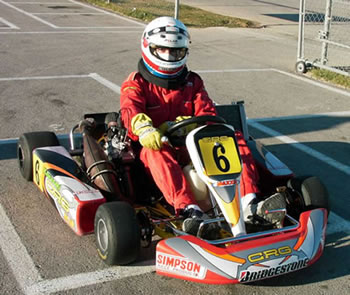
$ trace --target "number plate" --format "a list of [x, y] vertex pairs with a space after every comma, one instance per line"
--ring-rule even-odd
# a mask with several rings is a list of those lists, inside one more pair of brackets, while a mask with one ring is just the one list
[[240, 173], [242, 169], [239, 155], [233, 137], [225, 136], [221, 136], [219, 137], [205, 137], [199, 140], [199, 145], [203, 160], [203, 164], [205, 169], [208, 176], [213, 176], [233, 174]]

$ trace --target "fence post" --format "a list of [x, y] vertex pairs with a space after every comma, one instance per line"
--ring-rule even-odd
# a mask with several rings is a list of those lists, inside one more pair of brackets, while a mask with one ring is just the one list
[[174, 18], [177, 19], [178, 19], [179, 15], [179, 0], [175, 0], [175, 11]]
[[325, 65], [327, 63], [328, 57], [328, 44], [327, 42], [329, 38], [331, 22], [332, 18], [332, 10], [333, 0], [328, 0], [327, 2], [325, 18], [324, 23], [324, 30], [319, 33], [320, 35], [320, 40], [326, 40], [322, 42], [322, 43], [321, 64]]
[[299, 17], [299, 26], [298, 43], [298, 47], [297, 60], [304, 60], [304, 39], [305, 21], [305, 0], [300, 0]]

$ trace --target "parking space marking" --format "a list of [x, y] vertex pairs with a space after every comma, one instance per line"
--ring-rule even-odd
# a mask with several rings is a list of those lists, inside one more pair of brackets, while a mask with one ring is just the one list
[[309, 78], [306, 78], [300, 75], [293, 74], [291, 73], [276, 69], [273, 69], [275, 72], [297, 79], [322, 88], [350, 97], [350, 91], [344, 90], [334, 87], [327, 85], [327, 84], [316, 81]]
[[43, 280], [39, 273], [33, 261], [27, 251], [10, 220], [7, 216], [2, 205], [0, 203], [0, 248], [12, 271], [21, 289], [24, 290], [28, 286], [32, 285], [37, 282]]
[[148, 264], [152, 264], [150, 265], [140, 266], [136, 265], [122, 266], [117, 266], [106, 268], [106, 269], [88, 273], [82, 273], [65, 277], [42, 281], [32, 285], [26, 289], [26, 295], [43, 294], [48, 294], [52, 293], [65, 291], [98, 284], [131, 277], [140, 275], [150, 273], [155, 271], [155, 262], [152, 260], [143, 263]]
[[1, 17], [0, 18], [0, 22], [4, 23], [7, 27], [0, 27], [0, 29], [18, 29], [20, 28], [10, 22]]
[[292, 145], [292, 147], [297, 149], [319, 160], [336, 169], [341, 171], [346, 174], [350, 176], [350, 166], [341, 163], [336, 160], [309, 147], [295, 140], [290, 137], [286, 136], [281, 133], [263, 125], [259, 123], [253, 119], [248, 119], [248, 124], [254, 128], [259, 130], [267, 134], [272, 137], [281, 141], [288, 144]]
[[16, 77], [4, 78], [0, 78], [0, 82], [5, 81], [18, 81], [35, 80], [44, 80], [63, 79], [67, 79], [84, 78], [88, 78], [91, 76], [87, 75], [61, 75], [59, 76], [40, 76], [22, 77]]
[[[38, 4], [36, 5], [44, 4], [67, 5], [67, 2], [55, 3], [31, 2], [5, 2], [4, 0], [0, 0], [0, 4], [1, 3], [17, 11], [38, 21], [52, 28], [57, 29], [92, 29], [90, 28], [109, 29], [113, 28], [116, 29], [121, 29], [140, 28], [145, 26], [145, 24], [122, 16], [115, 13], [110, 12], [82, 3], [72, 0], [67, 0], [76, 5], [81, 6], [87, 8], [91, 10], [98, 11], [99, 14], [104, 15], [112, 16], [134, 24], [138, 26], [117, 26], [95, 27], [66, 27], [58, 26], [43, 19], [35, 15], [53, 14], [68, 15], [73, 13], [34, 13], [30, 13], [14, 5], [17, 4], [33, 4], [31, 5]], [[85, 13], [75, 13], [74, 14], [78, 15], [95, 14], [87, 12]]]
[[43, 280], [36, 267], [11, 222], [6, 214], [2, 205], [0, 203], [0, 248], [11, 269], [14, 276], [21, 289], [26, 295], [43, 294], [48, 294], [56, 292], [63, 291], [120, 279], [139, 275], [155, 271], [155, 266], [153, 260], [146, 261], [128, 266], [116, 266], [93, 272], [76, 274], [75, 275], [47, 280]]
[[53, 28], [57, 29], [58, 27], [53, 24], [50, 23], [36, 16], [31, 13], [27, 12], [26, 11], [15, 6], [2, 0], [0, 0], [0, 3], [13, 9], [21, 13], [38, 21], [52, 28]]
[[105, 15], [102, 13], [98, 12], [94, 13], [88, 12], [74, 12], [70, 13], [66, 12], [60, 13], [56, 12], [52, 13], [54, 12], [40, 12], [38, 13], [31, 13], [34, 15]]
[[104, 78], [98, 74], [96, 73], [92, 73], [88, 75], [90, 77], [97, 81], [106, 87], [112, 90], [118, 94], [120, 94], [120, 86], [119, 86], [112, 82]]
[[19, 4], [34, 5], [67, 5], [67, 1], [65, 2], [61, 1], [63, 2], [42, 2], [30, 1], [32, 2], [26, 1], [7, 1], [7, 3], [15, 4]]
[[[86, 31], [44, 31], [24, 32], [0, 32], [0, 35], [10, 35], [14, 34], [19, 35], [25, 35], [30, 34], [28, 35], [45, 34], [126, 34], [135, 33], [140, 34], [140, 31], [116, 31], [108, 31], [100, 30], [90, 31], [84, 30]], [[94, 27], [91, 29], [106, 29], [104, 28], [98, 28]], [[84, 29], [88, 29], [88, 27], [84, 27]], [[112, 28], [115, 29], [115, 27]]]
[[276, 117], [266, 118], [259, 118], [253, 120], [256, 122], [268, 122], [286, 120], [296, 120], [303, 119], [318, 118], [327, 116], [336, 117], [343, 117], [350, 116], [350, 111], [343, 111], [339, 112], [330, 112], [314, 114], [301, 115], [287, 116]]
[[133, 20], [129, 18], [125, 17], [122, 16], [115, 13], [109, 12], [105, 10], [79, 2], [72, 0], [68, 0], [71, 2], [81, 6], [101, 12], [107, 15], [110, 15], [114, 17], [119, 18], [131, 23], [135, 24], [139, 27], [145, 27], [146, 25], [139, 21]]
[[198, 70], [194, 72], [201, 73], [229, 73], [250, 72], [263, 72], [270, 71], [282, 74], [302, 81], [311, 84], [337, 93], [343, 95], [350, 97], [350, 92], [346, 90], [344, 90], [334, 87], [331, 86], [305, 77], [287, 72], [273, 68], [267, 68], [263, 69], [236, 69], [214, 70]]
[[57, 27], [60, 29], [135, 29], [136, 27], [118, 26], [97, 26], [99, 27], [93, 26], [85, 26], [81, 27], [77, 26], [71, 27], [66, 26], [64, 27]]

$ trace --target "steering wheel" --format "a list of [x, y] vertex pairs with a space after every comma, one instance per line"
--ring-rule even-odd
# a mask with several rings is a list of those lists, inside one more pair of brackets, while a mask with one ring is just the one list
[[173, 136], [173, 133], [183, 127], [193, 124], [203, 124], [207, 122], [220, 123], [226, 123], [225, 119], [221, 118], [223, 117], [207, 115], [202, 115], [204, 116], [191, 117], [191, 118], [180, 121], [171, 126], [164, 134], [164, 136], [168, 138], [170, 142], [173, 146], [183, 146], [185, 143], [185, 137], [177, 137]]

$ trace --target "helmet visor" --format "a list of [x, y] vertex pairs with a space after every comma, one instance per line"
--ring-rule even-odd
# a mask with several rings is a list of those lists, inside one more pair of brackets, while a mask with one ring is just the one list
[[158, 46], [151, 44], [150, 46], [150, 50], [153, 55], [158, 58], [164, 61], [170, 62], [173, 61], [179, 61], [183, 59], [186, 55], [188, 50], [188, 48], [173, 48]]

